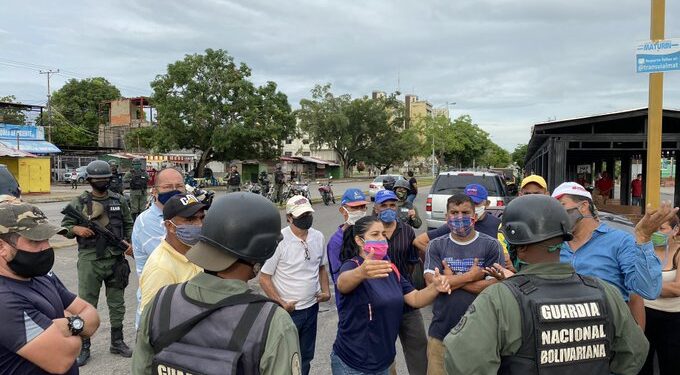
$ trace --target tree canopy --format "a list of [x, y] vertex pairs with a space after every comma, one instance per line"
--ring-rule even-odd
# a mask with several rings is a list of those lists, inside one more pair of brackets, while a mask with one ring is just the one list
[[[21, 111], [17, 109], [11, 108], [0, 108], [0, 123], [5, 123], [12, 124], [23, 125], [27, 124], [27, 118], [25, 114]], [[15, 103], [17, 98], [13, 95], [8, 96], [0, 97], [0, 102]]]
[[158, 127], [150, 134], [145, 134], [158, 151], [167, 151], [172, 148], [199, 149], [202, 153], [197, 169], [200, 175], [206, 163], [212, 160], [222, 160], [256, 158], [274, 158], [280, 155], [283, 141], [294, 131], [295, 121], [285, 94], [281, 93], [273, 81], [257, 87], [250, 81], [251, 69], [244, 63], [237, 64], [226, 51], [207, 49], [204, 54], [187, 55], [183, 59], [168, 65], [167, 73], [156, 77], [151, 86], [154, 91], [152, 101], [158, 111]]
[[[99, 125], [102, 121], [99, 106], [102, 101], [117, 99], [121, 97], [120, 91], [103, 77], [94, 77], [80, 80], [70, 79], [58, 90], [53, 93], [51, 101], [52, 109], [52, 142], [58, 145], [71, 145], [90, 146], [97, 145]], [[48, 126], [48, 113], [44, 111], [40, 121], [43, 125]]]
[[515, 147], [515, 148], [511, 155], [512, 161], [517, 164], [520, 169], [523, 169], [528, 148], [528, 144], [520, 144]]
[[404, 118], [403, 104], [395, 94], [376, 99], [365, 97], [352, 99], [348, 94], [336, 96], [332, 93], [330, 84], [315, 86], [311, 91], [311, 98], [300, 100], [301, 109], [297, 111], [300, 129], [309, 135], [311, 146], [315, 148], [327, 147], [337, 152], [346, 176], [349, 175], [351, 168], [361, 161], [378, 166], [384, 171], [396, 163], [408, 160], [418, 152], [418, 137], [416, 131], [403, 130]]

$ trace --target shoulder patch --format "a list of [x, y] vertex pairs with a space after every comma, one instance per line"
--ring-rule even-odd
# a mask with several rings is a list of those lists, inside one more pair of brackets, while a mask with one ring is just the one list
[[299, 375], [301, 374], [301, 370], [300, 357], [298, 352], [297, 352], [295, 353], [294, 353], [291, 359], [291, 375]]
[[476, 312], [476, 309], [474, 304], [470, 304], [472, 305], [469, 305], [468, 310], [467, 308], [466, 314], [472, 314]]
[[452, 330], [452, 333], [455, 334], [459, 333], [463, 328], [465, 325], [467, 321], [467, 314], [465, 314], [460, 320], [457, 324]]

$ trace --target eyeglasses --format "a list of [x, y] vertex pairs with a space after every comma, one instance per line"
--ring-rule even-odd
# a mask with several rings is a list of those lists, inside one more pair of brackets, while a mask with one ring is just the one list
[[309, 252], [309, 249], [307, 243], [305, 241], [301, 241], [302, 244], [304, 248], [305, 254], [305, 261], [307, 261], [311, 259]]
[[166, 184], [162, 185], [155, 185], [155, 188], [158, 190], [170, 191], [174, 190], [185, 191], [185, 189], [186, 189], [184, 184]]

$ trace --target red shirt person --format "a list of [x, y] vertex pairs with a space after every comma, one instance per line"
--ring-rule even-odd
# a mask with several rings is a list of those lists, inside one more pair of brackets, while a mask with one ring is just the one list
[[600, 192], [600, 194], [604, 200], [606, 205], [606, 200], [610, 198], [612, 190], [614, 186], [613, 180], [609, 177], [607, 172], [603, 171], [600, 179], [596, 181], [596, 187]]
[[642, 174], [638, 174], [636, 179], [634, 179], [631, 183], [631, 185], [632, 205], [636, 206], [640, 206], [641, 204], [643, 187], [642, 180]]

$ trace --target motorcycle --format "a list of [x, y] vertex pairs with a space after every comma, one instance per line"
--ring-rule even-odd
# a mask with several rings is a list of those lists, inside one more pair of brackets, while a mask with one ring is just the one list
[[311, 197], [309, 189], [309, 182], [301, 183], [298, 182], [291, 185], [289, 192], [288, 197], [289, 198], [296, 195], [300, 195], [305, 197], [306, 198], [311, 201]]
[[260, 177], [259, 178], [259, 182], [262, 188], [261, 192], [263, 196], [268, 197], [270, 190], [270, 181], [266, 173], [261, 173]]
[[336, 204], [331, 182], [332, 177], [332, 175], [327, 183], [322, 183], [318, 181], [316, 182], [319, 186], [318, 190], [322, 198], [324, 204], [328, 206], [332, 200], [332, 204]]
[[262, 188], [259, 183], [257, 183], [247, 182], [244, 186], [244, 191], [250, 192], [256, 194], [261, 194], [262, 190]]

